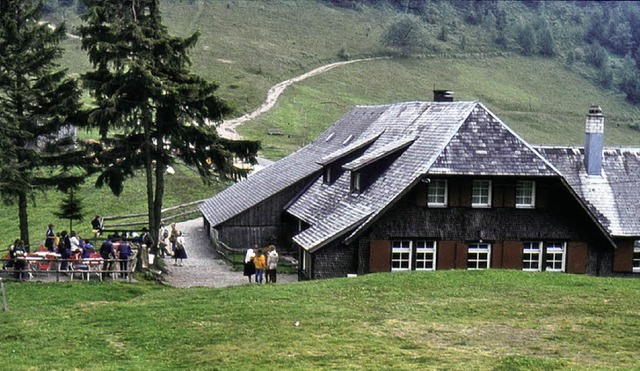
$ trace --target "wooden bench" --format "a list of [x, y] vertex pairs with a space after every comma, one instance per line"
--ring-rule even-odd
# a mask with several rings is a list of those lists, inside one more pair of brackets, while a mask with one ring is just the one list
[[282, 131], [278, 128], [271, 128], [267, 130], [267, 134], [270, 135], [284, 135]]

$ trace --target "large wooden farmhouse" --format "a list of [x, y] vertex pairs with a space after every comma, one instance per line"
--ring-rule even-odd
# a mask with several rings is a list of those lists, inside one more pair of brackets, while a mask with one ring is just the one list
[[433, 102], [414, 102], [353, 108], [310, 144], [209, 199], [201, 207], [207, 229], [216, 242], [239, 248], [276, 242], [282, 250], [298, 251], [300, 279], [319, 279], [374, 272], [422, 270], [499, 268], [603, 275], [640, 273], [640, 148], [604, 148], [604, 117], [599, 107], [593, 105], [586, 115], [585, 147], [534, 147], [522, 139], [479, 102], [454, 102], [451, 96], [439, 92]]

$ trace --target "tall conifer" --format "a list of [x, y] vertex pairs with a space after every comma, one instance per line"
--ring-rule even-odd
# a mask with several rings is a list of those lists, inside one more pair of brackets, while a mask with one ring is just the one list
[[[87, 165], [89, 159], [74, 140], [75, 125], [81, 123], [79, 112], [80, 92], [76, 81], [68, 77], [65, 70], [56, 63], [63, 51], [59, 43], [65, 36], [65, 25], [54, 27], [40, 21], [43, 7], [42, 2], [27, 0], [0, 0], [0, 128], [0, 148], [2, 155], [0, 169], [0, 188], [4, 202], [12, 203], [17, 200], [20, 231], [20, 238], [29, 245], [28, 208], [29, 200], [35, 192], [56, 189], [66, 191], [78, 186], [85, 178], [82, 172], [74, 171], [74, 167]], [[49, 221], [41, 221], [45, 226]]]
[[188, 52], [197, 42], [198, 32], [186, 38], [171, 36], [163, 24], [157, 0], [84, 0], [89, 10], [82, 16], [84, 23], [80, 29], [83, 49], [87, 51], [94, 69], [82, 76], [95, 100], [96, 107], [89, 116], [90, 123], [98, 128], [108, 149], [101, 156], [103, 171], [97, 182], [98, 187], [107, 184], [116, 195], [122, 193], [124, 178], [135, 175], [135, 169], [145, 169], [149, 223], [153, 238], [157, 241], [164, 191], [165, 170], [179, 160], [196, 169], [204, 181], [210, 181], [217, 175], [235, 177], [244, 174], [232, 165], [235, 157], [253, 163], [260, 143], [248, 141], [231, 141], [219, 137], [210, 121], [218, 121], [230, 111], [227, 105], [214, 95], [218, 85], [207, 81], [189, 71], [190, 63]]

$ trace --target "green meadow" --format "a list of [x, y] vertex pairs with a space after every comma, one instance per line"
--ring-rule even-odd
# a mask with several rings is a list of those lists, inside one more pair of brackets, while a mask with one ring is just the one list
[[[638, 279], [489, 270], [373, 274], [361, 277], [265, 286], [248, 285], [218, 289], [201, 288], [175, 289], [137, 277], [137, 283], [110, 282], [19, 283], [3, 279], [8, 311], [0, 313], [0, 349], [3, 370], [276, 370], [280, 369], [397, 370], [429, 369], [516, 370], [639, 370], [640, 304]], [[591, 104], [600, 104], [605, 115], [605, 133], [607, 146], [640, 146], [639, 108], [625, 101], [622, 92], [601, 89], [595, 72], [580, 61], [568, 67], [565, 51], [582, 49], [579, 33], [568, 28], [573, 18], [567, 2], [547, 2], [547, 15], [566, 28], [557, 38], [563, 49], [556, 58], [522, 57], [514, 49], [512, 40], [505, 50], [496, 49], [485, 34], [461, 21], [460, 15], [444, 6], [438, 10], [458, 25], [446, 43], [435, 38], [441, 27], [427, 25], [431, 48], [417, 55], [402, 59], [380, 45], [380, 35], [398, 14], [387, 7], [350, 9], [332, 7], [318, 1], [162, 0], [165, 22], [172, 33], [183, 37], [200, 31], [200, 42], [192, 51], [193, 71], [219, 84], [219, 94], [233, 107], [234, 118], [258, 108], [273, 85], [327, 64], [347, 59], [378, 58], [342, 66], [288, 87], [273, 110], [237, 128], [245, 138], [262, 141], [262, 156], [276, 160], [307, 144], [353, 106], [431, 100], [433, 88], [454, 90], [456, 100], [479, 100], [530, 144], [582, 146], [586, 111]], [[141, 175], [128, 180], [120, 198], [93, 186], [96, 177], [90, 177], [77, 194], [83, 200], [85, 220], [73, 223], [80, 235], [88, 236], [92, 216], [143, 213], [146, 209], [145, 181]], [[164, 207], [207, 198], [230, 184], [222, 180], [206, 186], [191, 169], [179, 165], [167, 179]], [[48, 222], [56, 224], [56, 230], [68, 229], [69, 221], [53, 217], [63, 196], [55, 192], [35, 195], [29, 206], [31, 240], [36, 245], [44, 236]], [[70, 37], [63, 43], [66, 53], [60, 62], [74, 77], [91, 68], [77, 38]], [[19, 235], [16, 205], [1, 205], [0, 244], [4, 249]], [[502, 2], [513, 17], [527, 18], [524, 6], [517, 2]], [[79, 19], [71, 14], [65, 16], [71, 34]], [[284, 136], [266, 136], [270, 128], [280, 128]], [[93, 133], [81, 133], [82, 138], [91, 138]]]
[[640, 337], [640, 280], [504, 270], [455, 271], [374, 274], [358, 277], [273, 285], [248, 285], [218, 289], [199, 288], [179, 289], [144, 283], [4, 283], [9, 311], [1, 314], [0, 348], [4, 369], [19, 370], [169, 370], [178, 369], [201, 370], [308, 370], [312, 369], [369, 370], [467, 369], [480, 370], [624, 370], [637, 369], [640, 358], [636, 340]]

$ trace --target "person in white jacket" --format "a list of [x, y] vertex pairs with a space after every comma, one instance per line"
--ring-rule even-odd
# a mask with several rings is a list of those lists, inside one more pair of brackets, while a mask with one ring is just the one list
[[267, 248], [268, 250], [267, 258], [266, 279], [266, 283], [277, 283], [277, 266], [279, 257], [275, 245], [271, 245]]
[[252, 277], [255, 273], [255, 266], [253, 260], [255, 258], [258, 247], [257, 245], [254, 245], [253, 249], [252, 247], [248, 248], [245, 256], [244, 263], [243, 275], [247, 277], [248, 277], [249, 283], [253, 282], [252, 281]]

